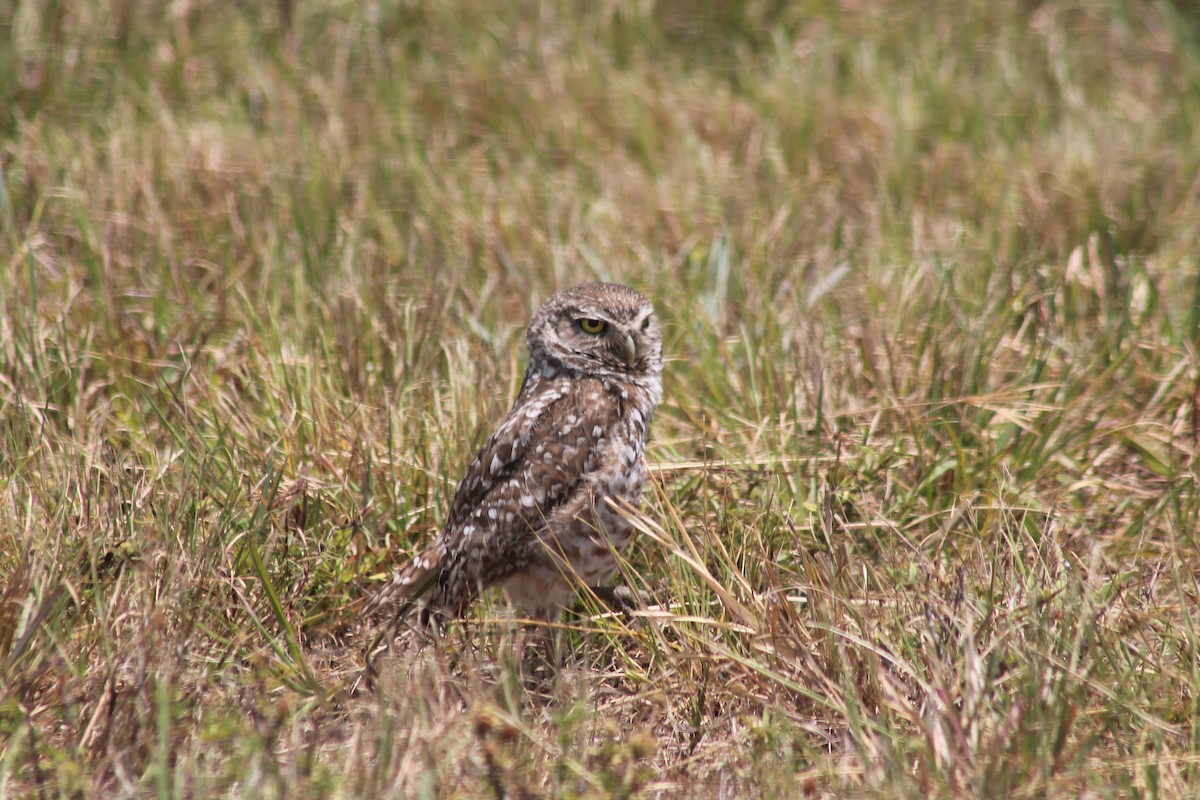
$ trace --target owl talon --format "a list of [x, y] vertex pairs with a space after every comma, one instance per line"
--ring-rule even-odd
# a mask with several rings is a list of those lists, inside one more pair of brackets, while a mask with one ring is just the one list
[[648, 604], [646, 596], [637, 590], [622, 584], [614, 586], [608, 586], [588, 587], [588, 591], [604, 604], [610, 611], [627, 615], [631, 612], [644, 608]]

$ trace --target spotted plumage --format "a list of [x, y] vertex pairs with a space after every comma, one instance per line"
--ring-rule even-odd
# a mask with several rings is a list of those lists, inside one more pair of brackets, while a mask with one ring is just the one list
[[556, 294], [535, 312], [526, 335], [531, 357], [515, 404], [471, 463], [457, 489], [445, 526], [432, 544], [395, 575], [370, 604], [373, 609], [425, 595], [427, 609], [459, 616], [483, 589], [497, 585], [526, 615], [550, 619], [571, 602], [580, 585], [597, 586], [610, 580], [633, 532], [628, 522], [609, 502], [609, 498], [637, 506], [645, 480], [644, 447], [647, 429], [661, 396], [661, 332], [649, 301], [637, 291], [619, 284], [587, 283]]

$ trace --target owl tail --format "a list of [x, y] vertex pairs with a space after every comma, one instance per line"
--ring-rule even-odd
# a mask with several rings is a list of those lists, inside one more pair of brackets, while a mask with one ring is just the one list
[[[434, 545], [416, 557], [398, 572], [365, 603], [360, 613], [360, 620], [365, 622], [367, 631], [374, 629], [373, 635], [369, 636], [364, 656], [364, 669], [352, 688], [352, 693], [356, 693], [360, 685], [370, 688], [375, 686], [378, 675], [375, 658], [387, 649], [387, 642], [392, 636], [401, 620], [411, 609], [419, 598], [436, 583], [446, 556], [444, 548]], [[424, 627], [429, 621], [429, 608], [421, 609], [421, 623]], [[387, 621], [382, 625], [376, 625], [377, 619], [385, 614]]]
[[400, 570], [393, 574], [392, 578], [371, 597], [367, 600], [361, 612], [361, 616], [368, 619], [386, 611], [391, 611], [397, 617], [402, 616], [414, 602], [433, 586], [439, 576], [445, 556], [444, 548], [434, 546], [421, 553]]

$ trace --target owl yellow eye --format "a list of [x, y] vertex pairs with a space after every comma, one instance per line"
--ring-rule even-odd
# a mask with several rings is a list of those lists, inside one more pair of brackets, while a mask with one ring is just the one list
[[583, 332], [594, 335], [602, 333], [607, 328], [607, 323], [601, 320], [588, 318], [578, 320], [580, 328]]

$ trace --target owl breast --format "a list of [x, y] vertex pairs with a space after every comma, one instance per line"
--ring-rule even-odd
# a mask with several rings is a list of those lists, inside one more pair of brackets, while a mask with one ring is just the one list
[[556, 610], [569, 605], [579, 584], [597, 586], [607, 583], [617, 570], [618, 556], [628, 547], [634, 529], [616, 507], [625, 505], [638, 506], [646, 478], [644, 448], [647, 428], [661, 392], [658, 381], [646, 385], [605, 384], [605, 399], [613, 404], [616, 422], [597, 440], [594, 467], [587, 477], [587, 489], [578, 494], [576, 500], [556, 512], [540, 536], [539, 547], [526, 568], [514, 574], [504, 582], [504, 591], [515, 604], [534, 617], [553, 616]]
[[[623, 413], [618, 415], [620, 422], [616, 427], [613, 438], [607, 443], [609, 452], [605, 461], [611, 468], [600, 470], [597, 475], [595, 512], [600, 529], [617, 553], [622, 553], [628, 545], [632, 530], [628, 520], [606, 498], [617, 501], [616, 506], [629, 505], [637, 507], [641, 497], [646, 475], [644, 449], [647, 425], [656, 401], [649, 390], [622, 388], [619, 392]], [[607, 574], [597, 580], [607, 580], [616, 565], [611, 553], [606, 553], [613, 562]], [[578, 571], [587, 578], [586, 569]]]

